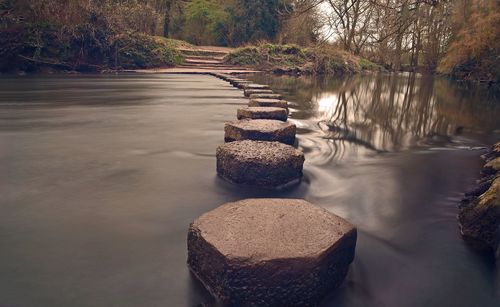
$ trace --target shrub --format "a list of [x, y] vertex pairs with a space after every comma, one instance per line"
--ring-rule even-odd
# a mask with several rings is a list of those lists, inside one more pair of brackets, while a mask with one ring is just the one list
[[[362, 68], [360, 59], [346, 52], [338, 50], [330, 46], [310, 48], [304, 48], [294, 45], [280, 45], [265, 43], [257, 46], [249, 46], [237, 49], [226, 57], [226, 61], [232, 64], [254, 66], [260, 69], [266, 70], [289, 71], [307, 73], [332, 74], [349, 74], [359, 72]], [[378, 69], [378, 65], [365, 60], [365, 69]]]
[[500, 23], [500, 13], [498, 10], [499, 4], [490, 3], [491, 7], [488, 9], [475, 8], [476, 11], [470, 16], [465, 25], [456, 35], [449, 46], [446, 54], [439, 64], [438, 68], [438, 72], [451, 75], [460, 79], [468, 79], [494, 81], [500, 81], [500, 32], [497, 27]]

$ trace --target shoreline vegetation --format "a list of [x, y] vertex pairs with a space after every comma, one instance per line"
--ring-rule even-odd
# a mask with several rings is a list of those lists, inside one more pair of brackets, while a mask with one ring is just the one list
[[[0, 3], [0, 72], [28, 73], [57, 71], [98, 72], [171, 67], [183, 64], [182, 49], [196, 48], [190, 44], [236, 47], [225, 59], [226, 63], [279, 73], [340, 75], [371, 71], [436, 73], [460, 80], [494, 83], [500, 82], [500, 30], [497, 26], [500, 22], [500, 3], [480, 0], [450, 2], [446, 1], [400, 0], [389, 1], [393, 6], [383, 6], [377, 1], [352, 0], [352, 5], [345, 6], [342, 1], [307, 0], [303, 1], [281, 0], [256, 0], [249, 4], [242, 0], [193, 0], [189, 1], [171, 0], [77, 0], [73, 1], [53, 0], [5, 0]], [[358, 25], [345, 24], [346, 20]]]
[[226, 56], [227, 63], [255, 68], [259, 70], [277, 73], [304, 74], [316, 74], [329, 75], [352, 74], [359, 73], [363, 71], [387, 71], [383, 66], [373, 63], [367, 60], [330, 46], [305, 48], [295, 45], [281, 45], [265, 43], [257, 46], [248, 46], [237, 49]]

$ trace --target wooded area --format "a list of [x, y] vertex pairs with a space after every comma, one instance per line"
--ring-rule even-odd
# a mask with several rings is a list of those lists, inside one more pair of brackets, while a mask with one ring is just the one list
[[[252, 1], [234, 0], [56, 0], [5, 0], [0, 3], [1, 55], [4, 61], [1, 66], [3, 71], [15, 62], [11, 59], [19, 55], [34, 61], [64, 57], [60, 62], [74, 62], [76, 58], [87, 58], [89, 65], [132, 67], [136, 66], [173, 65], [178, 60], [170, 41], [151, 39], [152, 35], [182, 40], [199, 45], [240, 46], [265, 42], [320, 47], [330, 45], [379, 64], [390, 70], [425, 71], [447, 73], [465, 79], [498, 80], [500, 66], [498, 58], [500, 47], [500, 3], [494, 0], [259, 0]], [[158, 58], [150, 64], [147, 58], [153, 55]], [[148, 52], [148, 45], [152, 46], [155, 52]], [[135, 62], [134, 57], [145, 57]]]

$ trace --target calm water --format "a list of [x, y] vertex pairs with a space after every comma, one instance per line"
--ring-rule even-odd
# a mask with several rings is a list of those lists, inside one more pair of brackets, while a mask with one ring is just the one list
[[186, 75], [122, 75], [100, 76], [1, 77], [0, 82], [0, 288], [0, 306], [195, 306], [212, 303], [211, 298], [186, 269], [186, 236], [189, 223], [199, 215], [225, 202], [250, 197], [277, 197], [304, 198], [346, 218], [358, 226], [359, 234], [356, 256], [346, 281], [324, 302], [326, 306], [497, 306], [500, 299], [500, 273], [489, 259], [470, 250], [460, 238], [456, 222], [457, 204], [462, 192], [473, 185], [481, 165], [481, 148], [499, 139], [500, 97], [496, 92], [419, 77], [360, 76], [355, 78], [328, 80], [301, 78], [253, 76], [285, 95], [292, 102], [291, 120], [299, 126], [299, 147], [306, 153], [305, 176], [299, 187], [276, 192], [264, 191], [232, 185], [217, 179], [215, 171], [215, 147], [223, 141], [223, 122], [235, 118], [236, 109], [246, 103], [240, 91], [213, 77]]

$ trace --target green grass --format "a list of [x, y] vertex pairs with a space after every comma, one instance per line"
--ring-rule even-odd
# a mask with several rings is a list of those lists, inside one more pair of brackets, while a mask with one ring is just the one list
[[384, 70], [383, 66], [380, 65], [370, 61], [370, 60], [364, 58], [360, 58], [359, 63], [362, 69], [365, 70], [376, 71], [380, 71]]

